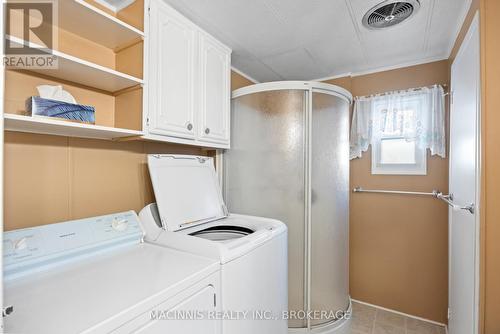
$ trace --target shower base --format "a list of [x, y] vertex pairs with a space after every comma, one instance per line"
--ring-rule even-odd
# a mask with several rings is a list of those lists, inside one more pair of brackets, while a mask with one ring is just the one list
[[347, 319], [343, 319], [314, 327], [310, 329], [302, 328], [289, 328], [288, 333], [291, 334], [351, 334], [352, 310], [352, 303], [350, 300], [349, 304], [348, 313], [351, 316]]

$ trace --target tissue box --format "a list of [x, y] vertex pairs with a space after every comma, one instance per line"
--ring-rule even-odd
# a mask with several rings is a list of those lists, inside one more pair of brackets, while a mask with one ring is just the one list
[[90, 106], [75, 104], [33, 96], [26, 101], [26, 111], [29, 116], [42, 116], [86, 123], [95, 124], [95, 107]]

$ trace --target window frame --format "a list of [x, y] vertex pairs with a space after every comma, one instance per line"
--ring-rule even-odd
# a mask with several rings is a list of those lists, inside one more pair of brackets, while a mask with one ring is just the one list
[[[381, 148], [382, 140], [387, 139], [404, 139], [404, 137], [400, 135], [385, 135], [377, 139], [376, 143], [372, 143], [371, 166], [371, 174], [376, 175], [427, 175], [427, 149], [422, 149], [415, 144], [415, 164], [385, 164], [381, 163]], [[376, 112], [381, 112], [381, 108], [385, 107], [384, 103], [375, 103]], [[409, 99], [415, 99], [417, 103], [422, 103], [414, 97], [409, 97]]]

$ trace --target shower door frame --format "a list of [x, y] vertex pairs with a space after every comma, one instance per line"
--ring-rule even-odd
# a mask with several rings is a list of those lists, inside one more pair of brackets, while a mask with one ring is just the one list
[[[304, 249], [305, 254], [304, 259], [304, 310], [310, 310], [312, 305], [311, 296], [312, 251], [311, 247], [312, 239], [312, 206], [311, 199], [312, 191], [311, 186], [312, 172], [312, 115], [313, 107], [312, 102], [314, 93], [326, 94], [338, 97], [352, 105], [353, 99], [352, 94], [348, 91], [338, 86], [319, 82], [297, 81], [279, 81], [275, 82], [264, 83], [243, 87], [232, 92], [231, 100], [246, 95], [262, 92], [282, 90], [300, 90], [304, 91], [304, 122], [305, 126], [304, 145], [304, 227], [305, 234], [304, 237], [305, 244]], [[217, 172], [224, 198], [226, 198], [224, 183], [224, 150], [217, 150], [216, 157]], [[293, 330], [311, 330], [311, 329], [329, 325], [333, 322], [329, 322], [315, 326], [311, 326], [311, 319], [305, 320], [305, 327], [297, 328], [293, 328]]]

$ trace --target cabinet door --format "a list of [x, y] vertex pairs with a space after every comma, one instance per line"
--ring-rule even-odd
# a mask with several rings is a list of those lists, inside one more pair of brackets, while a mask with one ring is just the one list
[[196, 126], [194, 116], [195, 72], [196, 68], [196, 27], [189, 21], [161, 1], [151, 1], [150, 20], [149, 72], [150, 76], [149, 81], [150, 100], [149, 109], [149, 132], [155, 134], [194, 139], [196, 134]]
[[199, 108], [200, 116], [200, 122], [198, 130], [199, 136], [199, 140], [203, 141], [229, 144], [230, 134], [230, 50], [208, 35], [200, 32], [199, 39], [200, 83], [200, 104]]

